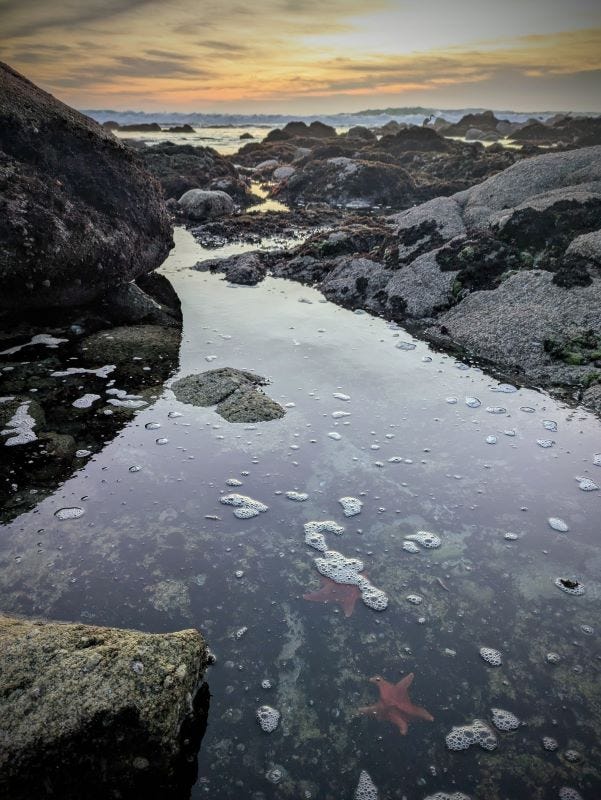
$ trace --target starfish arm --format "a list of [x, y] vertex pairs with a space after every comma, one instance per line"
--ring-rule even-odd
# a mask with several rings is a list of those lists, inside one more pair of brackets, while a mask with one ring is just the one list
[[403, 710], [410, 716], [416, 717], [428, 721], [434, 721], [434, 718], [425, 708], [416, 706], [412, 704]]
[[388, 720], [398, 727], [399, 730], [402, 735], [406, 735], [408, 731], [408, 721], [404, 715], [396, 708], [391, 708], [387, 710], [387, 716]]
[[396, 684], [396, 690], [406, 691], [410, 687], [413, 682], [414, 678], [414, 673], [409, 673]]

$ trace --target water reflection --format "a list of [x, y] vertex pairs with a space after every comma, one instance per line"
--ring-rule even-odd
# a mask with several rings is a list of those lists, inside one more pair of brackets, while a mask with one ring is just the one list
[[[210, 674], [212, 705], [194, 798], [351, 798], [364, 769], [384, 797], [420, 800], [439, 791], [462, 792], [473, 798], [556, 798], [560, 787], [572, 786], [588, 799], [601, 793], [598, 734], [601, 724], [599, 621], [601, 558], [599, 550], [599, 492], [581, 492], [576, 476], [595, 478], [594, 454], [601, 452], [601, 426], [595, 418], [528, 389], [502, 395], [505, 413], [490, 414], [498, 383], [417, 341], [414, 351], [394, 346], [408, 335], [396, 326], [333, 306], [307, 287], [270, 278], [253, 288], [228, 286], [220, 277], [184, 269], [204, 254], [188, 235], [178, 231], [178, 247], [165, 267], [183, 301], [184, 325], [178, 377], [207, 369], [206, 356], [217, 356], [211, 365], [248, 369], [273, 379], [267, 393], [289, 409], [282, 420], [251, 426], [228, 424], [209, 409], [180, 405], [168, 389], [149, 406], [140, 409], [122, 431], [50, 497], [3, 529], [0, 551], [0, 590], [5, 610], [161, 631], [194, 624], [204, 631], [218, 659]], [[328, 519], [345, 528], [341, 535], [326, 532], [327, 546], [363, 563], [370, 582], [388, 594], [388, 609], [377, 612], [358, 601], [347, 615], [343, 603], [304, 599], [324, 589], [312, 547], [305, 545], [305, 523]], [[393, 723], [357, 711], [377, 703], [378, 690], [368, 679], [377, 674], [393, 685], [412, 672], [411, 700], [435, 719], [414, 721], [404, 737]], [[516, 715], [523, 724], [515, 731], [496, 731], [497, 749], [450, 752], [444, 740], [454, 727], [493, 722], [493, 708]], [[241, 493], [269, 507], [251, 519], [238, 519], [219, 499], [231, 492], [232, 478]], [[263, 705], [280, 713], [278, 728], [266, 734], [256, 717]], [[555, 586], [557, 578], [578, 580], [586, 593], [573, 597]], [[538, 446], [549, 418], [557, 423], [552, 449]], [[361, 501], [360, 513], [346, 518], [339, 501], [348, 496]], [[78, 519], [58, 520], [56, 510], [80, 506], [86, 513]], [[420, 545], [420, 530], [440, 538], [440, 548]], [[482, 647], [501, 653], [499, 667], [483, 660]], [[566, 521], [565, 534], [549, 526], [550, 517]], [[160, 422], [161, 447], [148, 423]], [[544, 747], [550, 737], [558, 742], [556, 751]], [[287, 492], [308, 497], [292, 503]]]

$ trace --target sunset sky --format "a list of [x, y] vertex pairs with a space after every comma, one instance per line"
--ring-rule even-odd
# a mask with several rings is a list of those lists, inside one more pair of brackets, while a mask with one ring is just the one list
[[258, 0], [254, 3], [225, 0], [0, 0], [0, 58], [69, 104], [81, 108], [227, 112], [331, 113], [389, 106], [424, 105], [450, 108], [470, 106], [522, 110], [601, 110], [601, 3], [597, 0], [418, 0]]

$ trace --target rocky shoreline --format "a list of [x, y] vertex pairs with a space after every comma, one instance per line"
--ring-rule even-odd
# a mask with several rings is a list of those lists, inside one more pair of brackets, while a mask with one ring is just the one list
[[[354, 128], [342, 135], [323, 123], [291, 123], [228, 158], [208, 148], [170, 143], [149, 147], [120, 143], [110, 131], [54, 99], [7, 66], [0, 64], [0, 424], [0, 447], [9, 455], [0, 466], [0, 496], [3, 522], [31, 509], [119, 433], [139, 409], [154, 402], [178, 368], [182, 326], [180, 301], [168, 280], [155, 272], [171, 249], [173, 224], [184, 224], [207, 249], [225, 243], [259, 244], [266, 236], [282, 243], [280, 248], [201, 262], [196, 268], [223, 273], [228, 281], [252, 286], [270, 275], [316, 286], [329, 301], [393, 320], [441, 348], [477, 361], [518, 383], [541, 387], [601, 413], [601, 156], [599, 120], [561, 118], [511, 129], [490, 114], [470, 115], [451, 127], [438, 119], [425, 126], [388, 125], [385, 131]], [[88, 797], [132, 797], [157, 790], [185, 797], [208, 706], [208, 690], [198, 691], [210, 656], [198, 630], [156, 635], [87, 626], [0, 618], [0, 785], [12, 798], [31, 797], [32, 787], [49, 780], [49, 793], [66, 798]], [[256, 388], [266, 381], [254, 373], [223, 369], [181, 379], [173, 390], [194, 405], [214, 405], [229, 424], [280, 420], [286, 409]], [[286, 204], [262, 214], [257, 190]], [[504, 147], [496, 140], [509, 136], [523, 148]]]
[[245, 254], [222, 260], [203, 262], [200, 267], [222, 272], [232, 282], [254, 284], [268, 274], [314, 285], [331, 301], [353, 309], [362, 309], [398, 322], [442, 348], [475, 360], [518, 383], [551, 390], [570, 402], [581, 402], [600, 413], [601, 351], [601, 243], [598, 230], [601, 208], [601, 147], [595, 146], [519, 160], [514, 165], [465, 191], [434, 199], [394, 215], [348, 217], [287, 252]]

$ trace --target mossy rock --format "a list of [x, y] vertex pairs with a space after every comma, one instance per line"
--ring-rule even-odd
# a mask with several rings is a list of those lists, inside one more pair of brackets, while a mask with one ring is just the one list
[[263, 392], [251, 390], [237, 390], [216, 407], [216, 411], [225, 419], [230, 422], [247, 423], [269, 421], [282, 418], [286, 411], [276, 402], [267, 396]]
[[251, 372], [229, 368], [222, 368], [194, 375], [189, 375], [174, 382], [171, 387], [177, 399], [181, 402], [203, 407], [215, 406], [218, 413], [227, 420], [231, 422], [250, 423], [267, 421], [283, 417], [285, 413], [284, 408], [260, 391], [258, 387], [267, 383], [264, 378]]
[[[50, 796], [68, 800], [84, 797], [94, 800], [111, 797], [187, 797], [193, 778], [187, 765], [197, 749], [208, 704], [200, 708], [198, 691], [209, 657], [205, 642], [196, 629], [161, 635], [77, 624], [26, 621], [0, 615], [0, 795], [15, 800]], [[192, 751], [186, 742], [193, 724], [198, 731]]]

